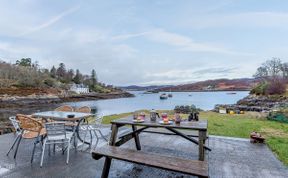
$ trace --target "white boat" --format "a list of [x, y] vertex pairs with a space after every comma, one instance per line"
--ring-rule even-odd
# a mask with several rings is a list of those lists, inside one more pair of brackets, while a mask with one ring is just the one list
[[168, 99], [168, 95], [165, 93], [164, 93], [160, 95], [160, 99]]

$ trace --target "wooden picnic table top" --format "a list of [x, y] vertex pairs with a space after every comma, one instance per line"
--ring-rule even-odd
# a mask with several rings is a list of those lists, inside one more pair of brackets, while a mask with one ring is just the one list
[[198, 130], [207, 131], [207, 128], [208, 124], [207, 120], [191, 121], [183, 121], [179, 124], [175, 124], [174, 122], [168, 125], [166, 124], [161, 124], [158, 122], [162, 120], [161, 119], [157, 119], [156, 122], [151, 121], [150, 118], [145, 118], [144, 122], [134, 122], [132, 117], [126, 117], [128, 118], [124, 118], [111, 121], [111, 124], [122, 125], [132, 125], [137, 126], [156, 127], [170, 128], [183, 129], [187, 129]]
[[[88, 117], [95, 115], [90, 113], [73, 112], [56, 111], [46, 111], [44, 112], [40, 112], [32, 114], [33, 117], [35, 117], [50, 118], [54, 120], [69, 121], [75, 121]], [[68, 118], [68, 115], [74, 115], [74, 117], [72, 118]]]

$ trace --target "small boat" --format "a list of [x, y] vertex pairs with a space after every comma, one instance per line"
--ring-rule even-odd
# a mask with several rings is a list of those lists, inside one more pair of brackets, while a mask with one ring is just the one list
[[229, 92], [225, 94], [231, 94], [229, 95], [234, 94], [238, 94], [235, 92]]
[[168, 97], [166, 93], [164, 93], [160, 95], [160, 99], [168, 99]]

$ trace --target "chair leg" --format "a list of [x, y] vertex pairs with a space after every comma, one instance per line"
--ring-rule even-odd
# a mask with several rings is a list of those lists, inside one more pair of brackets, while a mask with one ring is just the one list
[[53, 152], [55, 155], [56, 148], [56, 144], [54, 142], [53, 147]]
[[86, 130], [84, 136], [84, 138], [82, 142], [82, 152], [84, 149], [84, 145], [85, 143], [88, 130]]
[[21, 135], [17, 135], [17, 136], [14, 141], [7, 154], [6, 155], [8, 156], [10, 152], [14, 147], [18, 140], [20, 136]]
[[65, 146], [63, 142], [62, 144], [62, 153], [64, 156], [65, 148], [64, 146]]
[[46, 142], [45, 140], [42, 147], [42, 151], [41, 158], [40, 167], [42, 168], [44, 156], [45, 149], [46, 143]]
[[104, 140], [108, 141], [107, 137], [106, 139], [105, 137], [101, 131], [100, 129], [96, 130], [99, 132], [101, 136]]
[[69, 139], [68, 143], [68, 147], [67, 150], [68, 148], [67, 153], [66, 164], [70, 163], [69, 162], [69, 158], [70, 148], [70, 144], [71, 144]]
[[35, 152], [37, 141], [37, 139], [34, 143], [34, 145], [31, 158], [31, 164], [33, 161]]
[[93, 139], [92, 132], [93, 131], [89, 130], [90, 138], [90, 146], [89, 146], [91, 149]]
[[[96, 137], [97, 141], [96, 140], [94, 148], [95, 150], [98, 144], [99, 140], [99, 138], [97, 132], [94, 130], [94, 133]], [[92, 151], [92, 150], [91, 149], [91, 151]]]
[[22, 136], [20, 134], [20, 138], [19, 138], [17, 143], [16, 148], [14, 155], [14, 159], [16, 159], [17, 154], [19, 147], [19, 145], [22, 139]]

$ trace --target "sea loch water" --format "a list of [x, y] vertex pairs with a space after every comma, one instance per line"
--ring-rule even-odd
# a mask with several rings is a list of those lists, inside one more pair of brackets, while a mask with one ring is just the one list
[[104, 115], [116, 114], [118, 113], [131, 112], [136, 110], [145, 109], [151, 110], [152, 109], [173, 109], [177, 105], [189, 105], [193, 104], [200, 108], [204, 110], [208, 110], [213, 109], [216, 104], [232, 104], [236, 103], [236, 102], [249, 94], [249, 91], [236, 91], [235, 94], [229, 94], [229, 92], [172, 92], [173, 97], [165, 100], [160, 100], [159, 97], [161, 93], [151, 94], [143, 94], [143, 91], [135, 91], [131, 92], [136, 96], [132, 98], [124, 98], [104, 100], [92, 101], [88, 101], [69, 103], [65, 103], [76, 107], [85, 106], [89, 106], [96, 109], [96, 110]]

